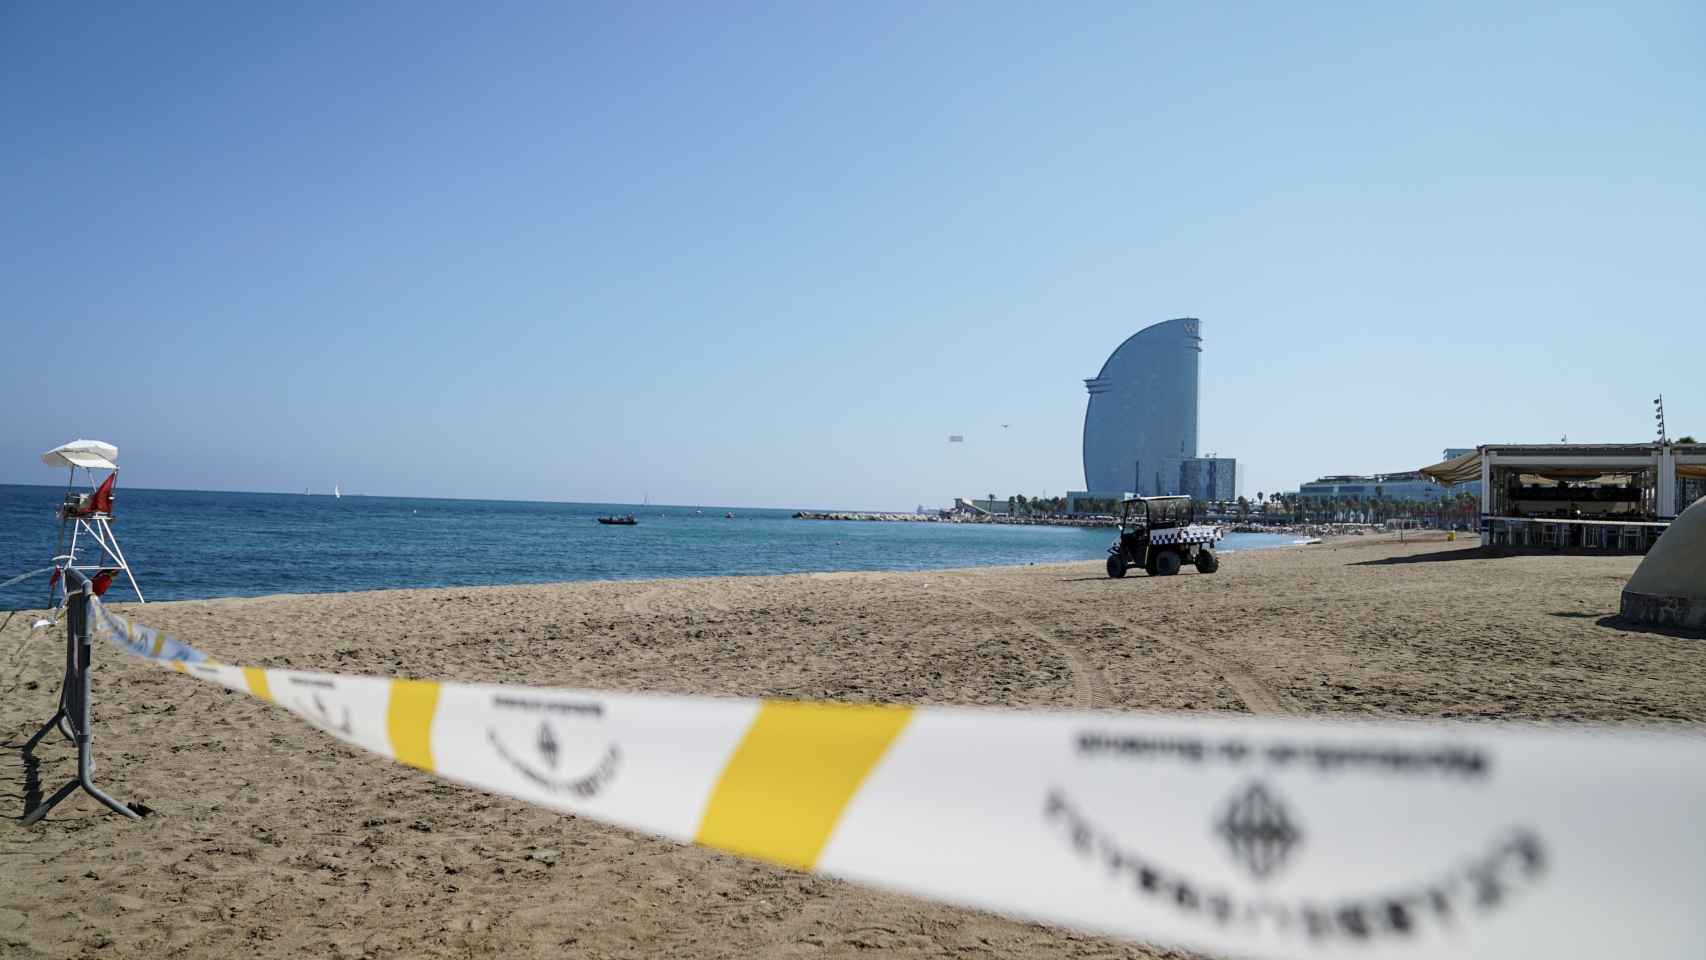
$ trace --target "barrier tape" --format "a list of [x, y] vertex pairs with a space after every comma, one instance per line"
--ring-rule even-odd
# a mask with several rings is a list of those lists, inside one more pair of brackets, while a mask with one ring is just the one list
[[91, 602], [96, 631], [125, 650], [192, 676], [278, 704], [334, 738], [469, 786], [644, 832], [946, 902], [1113, 935], [1247, 956], [1430, 957], [1593, 956], [1698, 957], [1706, 950], [1706, 738], [1691, 734], [1434, 723], [1376, 724], [1141, 715], [1019, 713], [1015, 711], [696, 698], [377, 678], [231, 666]]
[[30, 571], [0, 582], [0, 589], [6, 588], [29, 578], [53, 571], [57, 568], [52, 566], [36, 570]]

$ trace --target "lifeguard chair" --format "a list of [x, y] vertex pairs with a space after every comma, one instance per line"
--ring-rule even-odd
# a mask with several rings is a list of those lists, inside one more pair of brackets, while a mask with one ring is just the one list
[[[112, 530], [114, 490], [118, 468], [116, 446], [98, 441], [78, 439], [43, 454], [43, 462], [51, 466], [63, 466], [69, 469], [68, 491], [58, 511], [60, 529], [53, 562], [60, 568], [54, 575], [54, 582], [62, 588], [65, 582], [64, 570], [68, 568], [84, 572], [91, 582], [97, 596], [103, 593], [114, 577], [122, 571], [140, 602], [144, 599]], [[84, 468], [91, 489], [87, 493], [76, 491], [76, 470]], [[80, 562], [79, 549], [95, 555], [92, 563]], [[94, 471], [98, 469], [110, 471], [97, 486]]]

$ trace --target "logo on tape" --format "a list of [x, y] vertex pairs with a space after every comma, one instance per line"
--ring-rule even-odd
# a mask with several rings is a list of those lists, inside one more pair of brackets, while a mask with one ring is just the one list
[[496, 694], [492, 706], [503, 712], [537, 715], [540, 719], [525, 747], [508, 743], [495, 725], [486, 727], [487, 739], [499, 757], [525, 779], [550, 792], [588, 800], [599, 795], [615, 777], [621, 764], [620, 746], [606, 737], [603, 728], [604, 707], [596, 702], [547, 699]]
[[298, 677], [289, 677], [288, 682], [292, 687], [310, 687], [309, 701], [305, 701], [299, 696], [292, 696], [292, 708], [307, 722], [324, 732], [346, 739], [354, 736], [350, 710], [347, 704], [339, 704], [342, 713], [335, 716], [322, 697], [322, 692], [336, 692], [336, 683], [330, 680]]
[[1494, 911], [1544, 880], [1548, 858], [1539, 834], [1520, 825], [1505, 825], [1479, 846], [1423, 878], [1397, 882], [1378, 891], [1287, 895], [1280, 876], [1304, 846], [1305, 833], [1293, 805], [1272, 785], [1282, 772], [1337, 781], [1366, 777], [1388, 782], [1476, 783], [1488, 778], [1491, 762], [1483, 751], [1455, 744], [1428, 746], [1193, 735], [1163, 732], [1153, 734], [1083, 731], [1073, 744], [1081, 762], [1173, 767], [1185, 770], [1238, 769], [1256, 773], [1226, 799], [1206, 824], [1248, 878], [1270, 887], [1268, 894], [1250, 895], [1246, 884], [1216, 877], [1212, 867], [1193, 877], [1131, 841], [1147, 830], [1152, 843], [1165, 844], [1169, 824], [1116, 815], [1105, 821], [1091, 813], [1060, 786], [1051, 787], [1044, 797], [1043, 819], [1079, 857], [1097, 866], [1097, 883], [1109, 877], [1138, 898], [1226, 929], [1321, 942], [1366, 942], [1409, 939], [1425, 928], [1452, 926]]
[[1235, 796], [1217, 825], [1217, 830], [1227, 842], [1234, 858], [1244, 865], [1256, 879], [1265, 879], [1283, 865], [1289, 853], [1301, 841], [1301, 833], [1277, 798], [1261, 782], [1253, 782]]

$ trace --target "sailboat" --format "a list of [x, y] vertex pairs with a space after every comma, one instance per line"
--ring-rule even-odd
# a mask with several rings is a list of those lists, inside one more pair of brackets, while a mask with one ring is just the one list
[[341, 489], [338, 485], [334, 485], [334, 498], [341, 498]]

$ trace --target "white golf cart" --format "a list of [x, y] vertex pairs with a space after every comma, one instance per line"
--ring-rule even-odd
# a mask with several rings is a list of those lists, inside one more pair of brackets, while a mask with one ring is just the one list
[[1159, 497], [1130, 497], [1123, 500], [1118, 537], [1108, 550], [1107, 573], [1112, 578], [1122, 578], [1130, 567], [1141, 566], [1152, 576], [1168, 576], [1178, 573], [1184, 564], [1192, 562], [1200, 573], [1215, 573], [1219, 566], [1214, 547], [1222, 535], [1220, 527], [1194, 524], [1194, 501], [1188, 496], [1163, 496]]

